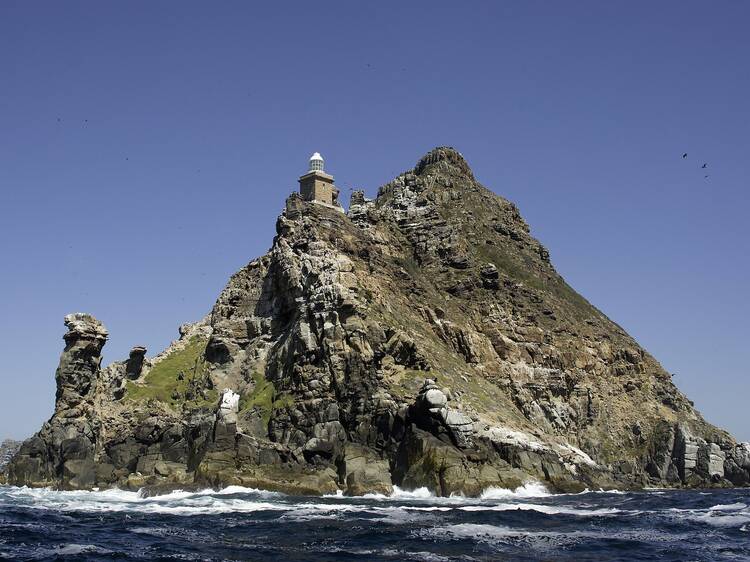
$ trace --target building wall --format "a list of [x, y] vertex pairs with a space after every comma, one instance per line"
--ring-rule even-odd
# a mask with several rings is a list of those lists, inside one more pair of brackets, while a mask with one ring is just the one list
[[316, 179], [315, 182], [315, 200], [323, 202], [329, 204], [333, 203], [332, 197], [333, 191], [332, 184], [327, 182]]
[[325, 178], [315, 174], [300, 179], [300, 192], [303, 198], [308, 201], [317, 201], [331, 205], [333, 204], [333, 192], [334, 190], [333, 183]]

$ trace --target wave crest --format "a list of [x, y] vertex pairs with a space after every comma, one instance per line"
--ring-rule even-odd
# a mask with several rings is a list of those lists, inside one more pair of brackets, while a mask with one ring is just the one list
[[552, 495], [544, 485], [537, 481], [530, 481], [517, 488], [514, 490], [503, 488], [492, 487], [488, 488], [481, 494], [480, 499], [487, 500], [517, 498], [545, 497]]

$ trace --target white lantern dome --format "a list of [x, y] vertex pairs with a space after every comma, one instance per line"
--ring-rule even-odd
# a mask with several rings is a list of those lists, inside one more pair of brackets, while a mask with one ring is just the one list
[[309, 163], [309, 171], [324, 171], [324, 161], [322, 157], [319, 152], [315, 152], [310, 158]]

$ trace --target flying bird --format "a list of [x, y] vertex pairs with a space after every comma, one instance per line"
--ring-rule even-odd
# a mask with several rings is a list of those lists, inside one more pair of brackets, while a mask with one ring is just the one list
[[707, 168], [707, 163], [704, 163], [701, 168], [703, 169]]
[[687, 153], [683, 153], [682, 157], [683, 159], [687, 158], [688, 154]]
[[705, 179], [709, 178], [709, 175], [705, 175], [704, 178]]

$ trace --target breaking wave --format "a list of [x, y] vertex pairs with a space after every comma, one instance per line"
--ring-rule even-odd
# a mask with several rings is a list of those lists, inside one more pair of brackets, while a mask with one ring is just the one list
[[481, 495], [481, 499], [491, 500], [496, 499], [521, 498], [543, 497], [551, 495], [547, 488], [542, 484], [538, 482], [528, 482], [514, 490], [493, 487], [485, 490]]
[[655, 548], [668, 548], [675, 559], [713, 560], [718, 549], [737, 559], [750, 559], [750, 490], [628, 492], [605, 492], [553, 495], [540, 483], [531, 482], [515, 489], [488, 488], [479, 498], [436, 497], [425, 488], [410, 490], [395, 488], [392, 494], [347, 497], [340, 493], [319, 497], [300, 497], [236, 486], [215, 490], [180, 490], [157, 496], [122, 490], [80, 491], [0, 487], [0, 558], [17, 559], [201, 559], [292, 559], [321, 560], [363, 558], [370, 560], [483, 560], [501, 558], [532, 560], [541, 558], [622, 560], [651, 557]]
[[[531, 481], [514, 489], [491, 487], [484, 490], [479, 499], [484, 500], [519, 498], [545, 497], [552, 495], [544, 485], [535, 481]], [[469, 498], [459, 494], [454, 494], [445, 499], [437, 496], [426, 487], [422, 487], [412, 490], [403, 489], [398, 486], [393, 486], [393, 492], [389, 495], [372, 493], [360, 496], [364, 499], [381, 500], [415, 500], [448, 501], [452, 500], [465, 501]], [[336, 494], [322, 496], [329, 498], [346, 498], [342, 490], [338, 490]]]

